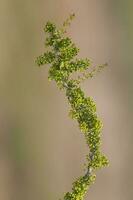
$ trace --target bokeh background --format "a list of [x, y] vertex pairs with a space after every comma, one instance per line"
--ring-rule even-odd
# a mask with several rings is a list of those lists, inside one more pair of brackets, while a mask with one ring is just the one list
[[133, 68], [133, 0], [21, 0], [0, 0], [0, 200], [54, 200], [63, 197], [64, 192], [71, 190], [71, 185], [74, 179], [83, 173], [83, 165], [87, 151], [84, 139], [79, 130], [75, 121], [68, 118], [68, 105], [63, 92], [59, 91], [54, 82], [48, 82], [47, 76], [48, 69], [47, 65], [39, 69], [35, 64], [35, 58], [45, 51], [44, 42], [45, 36], [43, 32], [43, 27], [47, 20], [51, 20], [60, 26], [70, 13], [75, 12], [76, 18], [69, 29], [68, 33], [80, 49], [80, 56], [92, 58], [95, 64], [99, 64], [108, 62], [109, 67], [93, 79], [85, 82], [82, 87], [87, 94], [93, 97], [97, 105], [98, 112], [104, 124], [102, 139], [102, 147], [104, 152], [108, 155], [110, 162], [110, 166], [97, 172], [97, 178], [95, 183], [90, 189], [85, 199], [102, 200], [131, 200], [133, 197], [133, 160], [132, 133], [133, 125], [132, 121], [133, 117], [133, 80], [132, 76]]

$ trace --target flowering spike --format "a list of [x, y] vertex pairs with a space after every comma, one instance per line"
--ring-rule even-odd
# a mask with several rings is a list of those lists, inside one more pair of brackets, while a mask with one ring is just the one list
[[[65, 33], [66, 27], [70, 25], [71, 20], [74, 18], [75, 14], [73, 14], [63, 23], [63, 29], [57, 29], [54, 23], [48, 22], [44, 28], [45, 32], [49, 34], [46, 40], [46, 46], [51, 47], [51, 51], [49, 51], [38, 57], [37, 56], [36, 62], [38, 66], [45, 64], [50, 64], [49, 75], [49, 79], [55, 81], [59, 87], [59, 88], [64, 90], [69, 104], [71, 108], [69, 114], [72, 118], [76, 120], [81, 131], [85, 137], [86, 143], [89, 148], [89, 152], [87, 156], [87, 160], [86, 171], [85, 175], [81, 176], [74, 181], [72, 185], [72, 192], [67, 192], [64, 196], [64, 200], [83, 200], [86, 193], [91, 184], [94, 183], [96, 177], [95, 173], [97, 169], [99, 169], [108, 165], [108, 160], [104, 154], [102, 153], [100, 148], [101, 144], [101, 135], [102, 123], [98, 117], [96, 111], [96, 105], [91, 97], [86, 97], [79, 84], [86, 79], [93, 77], [96, 73], [101, 71], [102, 68], [106, 66], [106, 64], [96, 67], [90, 72], [86, 71], [91, 67], [91, 62], [89, 58], [83, 59], [79, 59], [75, 58], [79, 51], [79, 50], [69, 37], [66, 37], [64, 33]], [[74, 72], [82, 73], [82, 76], [78, 76], [78, 79], [72, 79], [71, 76]]]

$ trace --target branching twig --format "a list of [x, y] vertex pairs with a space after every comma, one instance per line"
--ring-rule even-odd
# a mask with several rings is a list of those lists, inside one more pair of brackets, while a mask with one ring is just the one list
[[[84, 134], [86, 142], [89, 148], [89, 153], [87, 157], [87, 172], [82, 176], [77, 179], [72, 185], [72, 191], [65, 194], [64, 200], [83, 200], [86, 192], [89, 187], [94, 181], [96, 176], [94, 172], [98, 169], [108, 165], [108, 159], [102, 154], [100, 149], [101, 141], [100, 137], [101, 133], [102, 124], [97, 115], [96, 110], [96, 106], [94, 102], [91, 97], [86, 97], [80, 86], [80, 83], [85, 80], [93, 77], [96, 73], [102, 71], [100, 70], [108, 64], [101, 65], [95, 68], [90, 72], [88, 72], [88, 68], [89, 68], [91, 64], [90, 59], [78, 59], [74, 60], [74, 57], [78, 54], [79, 50], [76, 46], [72, 41], [72, 40], [64, 35], [66, 31], [66, 27], [70, 25], [71, 20], [76, 16], [73, 13], [64, 23], [62, 28], [58, 29], [53, 23], [49, 22], [45, 25], [44, 31], [50, 35], [46, 39], [46, 46], [50, 46], [51, 50], [36, 58], [36, 63], [40, 66], [46, 64], [51, 64], [49, 71], [49, 79], [56, 82], [60, 89], [64, 90], [65, 93], [71, 108], [69, 113], [72, 118], [77, 120], [80, 130]], [[79, 72], [82, 74], [76, 79], [72, 79], [71, 76], [74, 72]]]

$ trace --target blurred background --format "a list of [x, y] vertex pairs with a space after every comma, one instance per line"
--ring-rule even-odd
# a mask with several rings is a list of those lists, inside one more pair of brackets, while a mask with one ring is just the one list
[[54, 82], [48, 82], [48, 66], [38, 68], [35, 64], [35, 58], [45, 51], [44, 43], [45, 37], [43, 30], [44, 25], [49, 19], [60, 26], [70, 13], [76, 12], [76, 19], [72, 22], [72, 26], [68, 29], [68, 33], [80, 49], [80, 56], [90, 58], [97, 64], [108, 62], [109, 66], [101, 73], [96, 76], [93, 80], [89, 80], [81, 85], [87, 96], [92, 96], [96, 103], [98, 113], [104, 124], [102, 139], [102, 149], [110, 159], [110, 166], [97, 172], [97, 178], [95, 183], [90, 189], [86, 196], [86, 200], [131, 200], [133, 196], [132, 183], [133, 185], [133, 166], [132, 133], [133, 125], [132, 121], [133, 115], [133, 80], [132, 76], [133, 68], [133, 1], [129, 0], [36, 0], [0, 0], [0, 23], [1, 27], [0, 36], [0, 200], [55, 200], [63, 197], [64, 193], [71, 190], [71, 185], [75, 178], [83, 174], [85, 156], [88, 151], [83, 136], [81, 135], [76, 122], [68, 118], [68, 105], [63, 92], [59, 91]]

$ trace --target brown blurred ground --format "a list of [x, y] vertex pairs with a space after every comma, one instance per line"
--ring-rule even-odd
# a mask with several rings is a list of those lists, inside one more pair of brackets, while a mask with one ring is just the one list
[[110, 67], [103, 72], [91, 81], [86, 81], [83, 86], [87, 95], [92, 95], [97, 104], [98, 112], [102, 119], [104, 124], [103, 135], [103, 148], [110, 160], [110, 167], [102, 170], [97, 173], [97, 179], [95, 184], [90, 190], [86, 199], [101, 200], [131, 200], [133, 195], [132, 187], [133, 179], [132, 140], [133, 94], [133, 81], [132, 77], [133, 67], [133, 58], [132, 54], [133, 50], [133, 16], [132, 12], [133, 2], [129, 0], [126, 1], [102, 0], [25, 0], [21, 1], [15, 0], [0, 0], [0, 22], [1, 26], [0, 37], [0, 142], [0, 200], [54, 200], [63, 196], [63, 193], [71, 189], [71, 184], [76, 177], [83, 173], [83, 164], [87, 150], [83, 138], [78, 129], [76, 123], [71, 121], [68, 117], [68, 106], [63, 93], [59, 91], [53, 82], [49, 83], [47, 79], [47, 71], [46, 67], [40, 69], [35, 66], [34, 59], [44, 51], [43, 43], [44, 41], [43, 26], [47, 20], [51, 20], [60, 25], [62, 22], [70, 13], [75, 12], [77, 17], [70, 28], [68, 32], [81, 50], [80, 57], [89, 57], [94, 60], [94, 64], [108, 62]]

